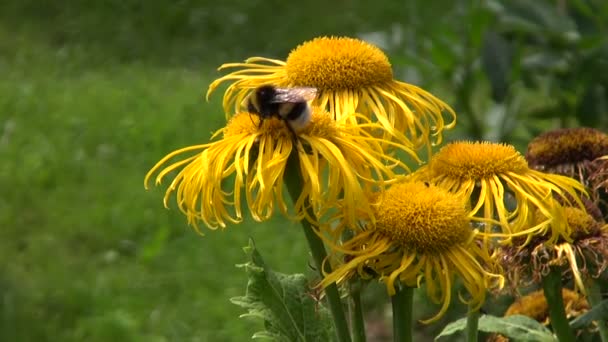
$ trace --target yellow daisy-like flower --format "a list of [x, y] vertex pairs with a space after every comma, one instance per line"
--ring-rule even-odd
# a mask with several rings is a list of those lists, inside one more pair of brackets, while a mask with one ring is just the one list
[[[257, 57], [248, 58], [244, 63], [229, 63], [221, 66], [220, 70], [235, 68], [239, 69], [214, 81], [209, 87], [207, 98], [222, 82], [233, 81], [225, 92], [223, 101], [225, 112], [230, 113], [236, 108], [237, 112], [241, 110], [243, 102], [253, 89], [270, 83], [280, 87], [317, 87], [318, 95], [312, 104], [327, 108], [337, 120], [356, 112], [377, 120], [389, 133], [393, 130], [406, 133], [416, 148], [427, 146], [430, 152], [430, 145], [441, 143], [443, 130], [454, 127], [456, 115], [449, 106], [428, 92], [416, 86], [395, 80], [393, 76], [392, 67], [386, 55], [377, 47], [358, 39], [343, 37], [320, 37], [304, 43], [292, 50], [286, 61]], [[449, 122], [444, 121], [443, 112], [450, 116]]]
[[424, 283], [428, 294], [433, 301], [442, 305], [438, 314], [424, 323], [429, 323], [437, 320], [447, 311], [452, 295], [452, 288], [456, 275], [461, 279], [470, 296], [470, 304], [478, 308], [484, 302], [487, 290], [502, 286], [503, 277], [488, 270], [493, 263], [488, 253], [479, 242], [477, 232], [471, 228], [466, 206], [466, 200], [461, 196], [451, 193], [444, 189], [420, 182], [406, 182], [393, 185], [388, 190], [370, 195], [370, 200], [374, 205], [375, 224], [369, 222], [357, 228], [342, 222], [331, 230], [341, 231], [348, 227], [355, 232], [355, 236], [342, 244], [331, 238], [326, 238], [335, 260], [347, 260], [322, 279], [321, 285], [326, 286], [334, 282], [341, 283], [358, 273], [366, 278], [372, 270], [385, 283], [389, 296], [396, 293], [397, 279], [402, 285], [413, 287]]
[[608, 267], [608, 225], [598, 221], [591, 215], [585, 211], [574, 207], [564, 207], [564, 216], [571, 231], [568, 241], [561, 239], [554, 244], [547, 244], [548, 237], [540, 235], [535, 237], [530, 244], [524, 245], [522, 239], [514, 239], [512, 246], [502, 246], [499, 252], [501, 261], [512, 289], [515, 289], [524, 285], [530, 285], [540, 282], [543, 276], [547, 274], [552, 266], [565, 266], [564, 276], [573, 279], [575, 286], [580, 292], [585, 293], [583, 278], [588, 277], [598, 278]]
[[[146, 186], [155, 173], [157, 185], [173, 171], [179, 171], [166, 191], [164, 202], [167, 207], [170, 195], [175, 192], [178, 206], [198, 231], [197, 222], [202, 220], [209, 228], [225, 227], [227, 222], [237, 223], [242, 220], [241, 200], [243, 190], [249, 211], [256, 221], [268, 220], [277, 204], [282, 213], [288, 214], [287, 206], [283, 197], [283, 185], [287, 163], [292, 153], [297, 153], [303, 185], [302, 192], [294, 204], [297, 219], [305, 216], [310, 201], [316, 215], [320, 215], [338, 199], [345, 201], [348, 208], [347, 218], [355, 222], [355, 210], [372, 211], [364, 200], [364, 191], [385, 185], [398, 178], [392, 169], [407, 168], [403, 163], [384, 154], [381, 147], [388, 142], [373, 137], [361, 135], [356, 127], [341, 125], [322, 109], [314, 107], [310, 124], [295, 137], [283, 121], [275, 118], [265, 119], [261, 126], [259, 116], [248, 113], [241, 113], [232, 117], [227, 126], [214, 134], [213, 138], [221, 138], [206, 144], [187, 147], [170, 153], [156, 164], [145, 177]], [[175, 163], [168, 163], [172, 158], [194, 152], [196, 153]], [[367, 122], [361, 125], [373, 129], [379, 129], [379, 125]]]
[[[582, 207], [578, 193], [584, 193], [583, 185], [568, 177], [545, 173], [530, 169], [524, 157], [511, 145], [487, 142], [465, 142], [452, 143], [445, 146], [432, 158], [428, 164], [412, 174], [412, 179], [430, 182], [473, 200], [471, 213], [476, 218], [500, 227], [505, 234], [524, 235], [530, 237], [534, 234], [543, 234], [551, 229], [553, 242], [559, 237], [568, 235], [567, 226], [561, 223], [562, 212], [561, 207], [554, 197], [571, 199]], [[531, 225], [534, 215], [537, 210], [544, 214], [545, 220]], [[493, 225], [486, 225], [488, 233]]]

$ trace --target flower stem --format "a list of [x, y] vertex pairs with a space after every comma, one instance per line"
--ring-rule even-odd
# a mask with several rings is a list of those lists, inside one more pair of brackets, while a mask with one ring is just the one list
[[470, 305], [467, 315], [466, 332], [466, 341], [471, 342], [478, 342], [478, 325], [480, 314], [479, 310], [473, 309]]
[[564, 306], [562, 293], [561, 274], [561, 269], [558, 267], [551, 267], [549, 273], [543, 277], [542, 282], [545, 297], [547, 301], [549, 310], [549, 314], [551, 321], [551, 326], [555, 334], [560, 342], [573, 342], [576, 340], [573, 332], [569, 325]]
[[353, 342], [365, 342], [366, 340], [365, 324], [364, 320], [362, 304], [361, 299], [361, 281], [358, 279], [351, 282], [350, 289], [350, 295], [351, 299], [350, 306], [350, 315], [351, 319]]
[[[350, 342], [351, 340], [348, 326], [342, 303], [338, 289], [335, 283], [333, 283], [325, 288], [326, 298], [327, 296], [330, 311], [333, 317], [337, 335], [340, 342]], [[302, 220], [301, 222], [316, 266], [322, 277], [323, 275], [323, 261], [327, 255], [322, 241], [316, 234], [308, 221]], [[331, 272], [330, 268], [326, 263], [325, 268], [325, 272]]]
[[[332, 315], [337, 336], [339, 342], [350, 342], [351, 339], [347, 322], [339, 292], [335, 282], [325, 288], [325, 292], [330, 311]], [[322, 278], [325, 272], [332, 272], [328, 263], [323, 264], [327, 254], [322, 240], [314, 231], [314, 229], [308, 220], [302, 219], [300, 221], [315, 263], [315, 265]], [[300, 167], [297, 152], [293, 151], [289, 159], [285, 172], [285, 182], [288, 192], [294, 203], [300, 195], [303, 187], [300, 175]], [[314, 214], [307, 208], [309, 217], [314, 217]]]
[[[589, 295], [588, 296], [588, 300], [592, 307], [599, 305], [602, 300], [601, 285], [595, 280], [589, 279], [587, 286]], [[606, 321], [600, 321], [597, 321], [598, 328], [600, 336], [602, 342], [608, 342], [608, 329]]]
[[401, 286], [391, 298], [393, 315], [393, 341], [398, 342], [412, 342], [412, 330], [413, 316], [412, 312], [413, 308], [413, 300], [414, 288], [410, 287]]

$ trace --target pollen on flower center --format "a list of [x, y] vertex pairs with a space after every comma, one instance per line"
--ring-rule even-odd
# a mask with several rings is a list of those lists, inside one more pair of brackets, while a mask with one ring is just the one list
[[[601, 234], [601, 229], [602, 225], [589, 214], [586, 211], [576, 207], [565, 206], [563, 208], [563, 216], [569, 228], [568, 237], [575, 241], [587, 238], [587, 237], [594, 236]], [[541, 222], [546, 219], [538, 210], [536, 213], [536, 224]], [[562, 242], [567, 242], [561, 237], [559, 241]], [[543, 236], [540, 240], [544, 240]]]
[[472, 233], [466, 213], [465, 203], [462, 198], [438, 187], [420, 182], [408, 182], [395, 185], [385, 192], [379, 193], [377, 198], [376, 221], [376, 228], [380, 233], [401, 244], [404, 248], [422, 253], [436, 254], [443, 252], [460, 243], [466, 242]]
[[430, 167], [433, 174], [441, 175], [445, 175], [451, 178], [464, 179], [482, 179], [510, 172], [518, 173], [528, 169], [527, 163], [523, 156], [512, 146], [503, 144], [487, 142], [456, 142], [443, 147], [435, 157], [431, 160]]
[[595, 235], [599, 233], [601, 229], [601, 224], [598, 222], [590, 215], [584, 211], [578, 208], [570, 207], [564, 207], [564, 215], [572, 232], [571, 237], [575, 240]]
[[[516, 315], [523, 315], [534, 318], [536, 320], [541, 322], [545, 321], [548, 316], [548, 305], [542, 289], [531, 293], [519, 299], [510, 306], [506, 311], [505, 316]], [[587, 311], [589, 308], [588, 304], [585, 298], [574, 291], [563, 288], [562, 291], [562, 296], [568, 315], [577, 316], [582, 311]]]
[[258, 115], [246, 112], [242, 112], [235, 115], [230, 119], [223, 131], [225, 137], [240, 135], [252, 135], [261, 134], [268, 135], [275, 139], [291, 139], [291, 132], [287, 127], [285, 122], [277, 118], [265, 118], [260, 126], [261, 119]]
[[[293, 132], [287, 127], [288, 123], [285, 121], [274, 117], [264, 119], [260, 126], [260, 116], [256, 114], [245, 112], [236, 114], [232, 117], [223, 131], [225, 137], [240, 135], [257, 135], [255, 134], [267, 135], [276, 140], [281, 139], [291, 139]], [[320, 138], [331, 139], [339, 134], [335, 121], [328, 112], [321, 108], [312, 106], [312, 110], [310, 123], [297, 134], [304, 134]]]
[[296, 86], [308, 86], [315, 87], [323, 91], [330, 91], [350, 89], [359, 89], [391, 81], [393, 77], [392, 68], [387, 56], [378, 48], [361, 40], [344, 37], [320, 37], [304, 43], [295, 48], [289, 55], [286, 62], [286, 73], [290, 83]]
[[336, 122], [330, 114], [322, 108], [313, 106], [312, 108], [311, 121], [309, 125], [301, 131], [301, 134], [306, 134], [310, 136], [314, 136], [320, 138], [331, 139], [339, 135], [338, 129], [336, 125]]
[[587, 160], [590, 161], [608, 154], [608, 136], [595, 128], [569, 128], [553, 130], [543, 134], [533, 139], [528, 146], [526, 157], [532, 167], [553, 167], [558, 165], [575, 163]]

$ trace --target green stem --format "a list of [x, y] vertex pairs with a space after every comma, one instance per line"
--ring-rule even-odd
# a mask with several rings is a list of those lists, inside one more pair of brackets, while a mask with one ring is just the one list
[[413, 300], [414, 288], [410, 287], [402, 287], [397, 289], [396, 295], [391, 296], [393, 316], [393, 341], [398, 342], [413, 342], [412, 335], [413, 316], [412, 312], [413, 308]]
[[557, 267], [551, 267], [549, 273], [543, 277], [542, 282], [545, 297], [548, 304], [549, 314], [553, 331], [560, 342], [572, 342], [576, 341], [574, 333], [570, 327], [565, 311], [562, 293], [561, 274], [561, 269]]
[[[588, 299], [592, 307], [594, 307], [602, 302], [602, 290], [599, 282], [595, 280], [590, 279], [587, 283]], [[597, 321], [599, 333], [601, 338], [601, 342], [608, 342], [608, 329], [606, 321]]]
[[478, 325], [480, 314], [479, 310], [473, 309], [470, 305], [467, 315], [466, 332], [467, 342], [478, 342]]
[[366, 340], [365, 322], [364, 321], [363, 311], [361, 299], [361, 283], [358, 279], [351, 282], [350, 291], [351, 302], [350, 309], [353, 342], [365, 342]]
[[[335, 282], [325, 288], [325, 292], [329, 307], [333, 320], [339, 342], [350, 342], [351, 339], [347, 322], [339, 292]], [[323, 264], [327, 254], [322, 240], [315, 232], [310, 222], [305, 218], [300, 221], [316, 267], [322, 277], [324, 276], [324, 272], [329, 273], [331, 269], [328, 263]], [[300, 195], [302, 190], [302, 179], [300, 176], [300, 169], [299, 160], [295, 151], [293, 151], [289, 159], [285, 173], [285, 182], [288, 192], [294, 203]], [[310, 209], [306, 209], [309, 216], [314, 217], [314, 213], [310, 213]]]

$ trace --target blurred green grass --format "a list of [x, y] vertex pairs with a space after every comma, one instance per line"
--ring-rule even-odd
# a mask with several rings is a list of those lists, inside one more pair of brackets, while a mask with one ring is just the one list
[[174, 208], [168, 211], [162, 208], [162, 189], [144, 190], [143, 177], [148, 169], [165, 154], [182, 146], [206, 142], [214, 131], [223, 125], [224, 117], [217, 102], [206, 103], [202, 95], [214, 72], [211, 66], [201, 69], [161, 68], [140, 63], [111, 64], [90, 69], [77, 64], [87, 59], [85, 54], [74, 60], [64, 58], [50, 47], [26, 36], [14, 36], [2, 46], [13, 53], [2, 60], [8, 65], [0, 82], [0, 159], [0, 235], [0, 341], [202, 340], [246, 340], [259, 328], [257, 324], [237, 318], [241, 310], [229, 302], [229, 298], [244, 294], [246, 282], [245, 272], [233, 266], [246, 260], [242, 248], [252, 236], [271, 264], [281, 271], [300, 270], [307, 268], [307, 253], [297, 226], [278, 219], [262, 225], [247, 223], [216, 232], [208, 231], [201, 237], [188, 228], [184, 217]]
[[[399, 50], [394, 61], [398, 66], [409, 66], [400, 45], [389, 42], [402, 34], [421, 44], [444, 26], [426, 26], [424, 18], [434, 17], [440, 8], [446, 13], [450, 2], [440, 1], [420, 6], [417, 1], [404, 5], [386, 0], [373, 6], [363, 1], [329, 3], [319, 0], [292, 5], [287, 3], [237, 0], [221, 3], [191, 0], [172, 2], [158, 0], [151, 2], [108, 0], [103, 2], [63, 1], [43, 4], [32, 0], [0, 2], [0, 246], [0, 341], [244, 341], [261, 328], [261, 323], [237, 318], [243, 311], [228, 300], [245, 292], [246, 272], [233, 266], [246, 261], [242, 248], [252, 236], [269, 266], [286, 273], [308, 271], [308, 254], [299, 226], [279, 217], [260, 225], [248, 220], [223, 231], [204, 230], [204, 238], [192, 231], [173, 203], [168, 211], [162, 207], [163, 187], [144, 190], [143, 178], [148, 169], [168, 152], [181, 147], [206, 142], [213, 132], [225, 124], [218, 91], [209, 104], [202, 97], [209, 83], [218, 76], [217, 65], [256, 55], [282, 58], [296, 45], [314, 36], [390, 32], [375, 36], [389, 39], [385, 48]], [[407, 32], [394, 31], [395, 24], [406, 21]], [[439, 74], [426, 72], [427, 83]]]

